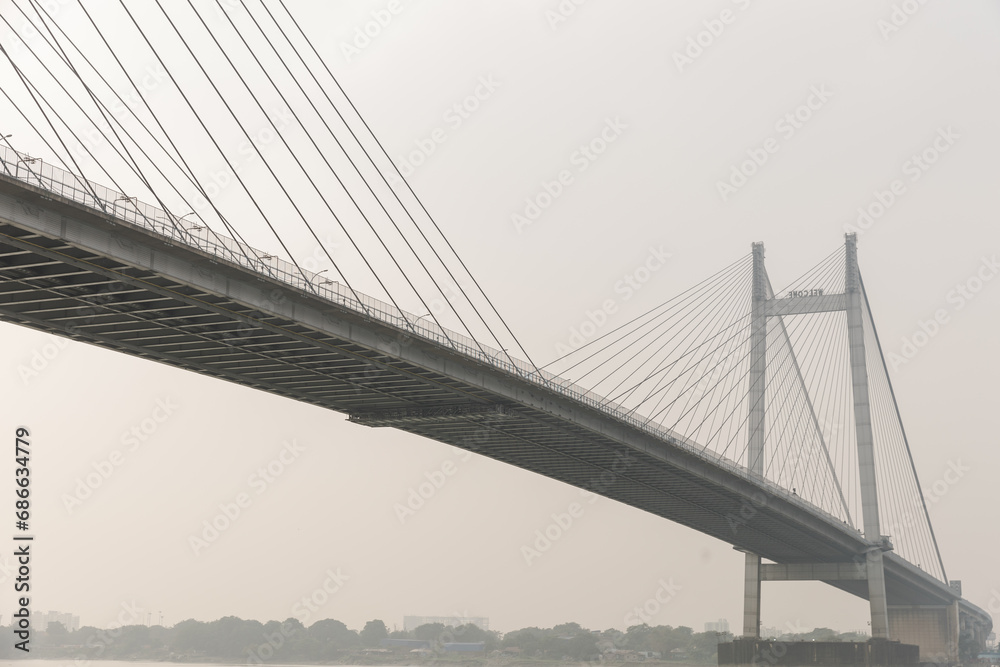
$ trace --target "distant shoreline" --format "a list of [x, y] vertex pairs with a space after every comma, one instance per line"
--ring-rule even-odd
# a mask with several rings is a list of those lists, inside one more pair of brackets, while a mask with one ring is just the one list
[[[704, 667], [717, 664], [709, 662], [647, 660], [642, 662], [610, 661], [565, 661], [545, 659], [520, 658], [513, 660], [506, 660], [494, 658], [474, 658], [468, 657], [463, 659], [447, 659], [437, 658], [422, 660], [384, 660], [380, 661], [362, 660], [299, 662], [284, 663], [276, 662], [252, 663], [261, 667], [310, 667], [339, 665], [345, 667], [456, 667], [460, 666], [481, 667], [579, 667], [583, 665], [642, 665], [646, 667]], [[103, 658], [97, 659], [83, 658], [89, 664], [100, 662], [143, 664], [159, 663], [185, 665], [217, 665], [233, 667], [246, 667], [251, 663], [197, 656], [190, 659], [148, 658]], [[11, 660], [75, 661], [79, 655], [46, 656], [30, 655], [23, 657], [13, 656]]]

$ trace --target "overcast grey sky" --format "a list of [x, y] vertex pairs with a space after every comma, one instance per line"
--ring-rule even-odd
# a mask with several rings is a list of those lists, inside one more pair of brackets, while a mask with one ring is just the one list
[[[860, 263], [890, 369], [920, 477], [926, 489], [939, 483], [930, 510], [950, 579], [961, 579], [971, 602], [1000, 609], [999, 537], [996, 482], [1000, 304], [998, 203], [1000, 8], [995, 2], [930, 3], [848, 0], [836, 3], [747, 0], [700, 2], [508, 0], [398, 0], [327, 3], [288, 2], [400, 168], [429, 141], [409, 180], [536, 361], [549, 361], [592, 311], [611, 298], [618, 306], [608, 325], [619, 325], [747, 254], [753, 241], [766, 243], [768, 271], [777, 288], [833, 252], [863, 208], [875, 213], [859, 229]], [[124, 603], [163, 613], [168, 625], [187, 618], [338, 619], [357, 629], [373, 617], [401, 627], [403, 615], [485, 615], [499, 631], [573, 620], [589, 628], [626, 627], [631, 612], [672, 581], [676, 594], [648, 622], [695, 627], [719, 618], [741, 625], [743, 557], [724, 542], [602, 498], [542, 557], [528, 566], [519, 549], [580, 495], [572, 487], [405, 433], [348, 425], [345, 416], [182, 371], [2, 324], [3, 433], [25, 424], [34, 431], [35, 609], [73, 612], [88, 626], [113, 623]], [[819, 584], [773, 583], [763, 589], [763, 626], [866, 628], [867, 603]], [[196, 553], [189, 539], [244, 491], [253, 499], [228, 529]], [[455, 471], [416, 514], [401, 523], [394, 508], [427, 478], [450, 464]], [[1, 104], [0, 127], [18, 149], [45, 157], [45, 147]], [[561, 194], [528, 225], [514, 217], [564, 170], [570, 173]], [[69, 508], [64, 498], [117, 450], [120, 463], [89, 497]], [[619, 283], [646, 261], [653, 248], [671, 257], [639, 290], [622, 290]], [[297, 605], [323, 585], [332, 570], [343, 586], [314, 612]], [[137, 74], [154, 62], [121, 23], [121, 39]], [[206, 177], [221, 166], [179, 126]], [[76, 3], [60, 0], [57, 18], [68, 31], [80, 21]], [[603, 133], [608, 150], [591, 160], [578, 149]], [[745, 182], [731, 175], [750, 155], [763, 162]], [[367, 44], [355, 38], [374, 17], [384, 21]], [[248, 235], [260, 248], [276, 249], [261, 231], [248, 226]], [[115, 2], [91, 3], [114, 26]], [[246, 160], [238, 136], [224, 138], [227, 151]], [[478, 95], [474, 111], [459, 116], [453, 106]], [[9, 0], [0, 0], [0, 11], [19, 26]], [[920, 336], [921, 323], [938, 318], [933, 335]], [[269, 480], [256, 472], [285, 457]], [[4, 458], [0, 477], [12, 479], [12, 460]], [[296, 249], [309, 256], [314, 247], [297, 238]], [[125, 437], [131, 428], [147, 429], [141, 440]], [[0, 85], [16, 89], [5, 65]], [[151, 95], [172, 95], [166, 82]], [[3, 45], [17, 44], [4, 26]]]

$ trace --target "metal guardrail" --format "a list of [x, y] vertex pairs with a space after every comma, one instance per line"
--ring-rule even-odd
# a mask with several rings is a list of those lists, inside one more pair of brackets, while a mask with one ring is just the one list
[[300, 269], [290, 262], [215, 232], [202, 224], [199, 235], [184, 226], [179, 218], [161, 209], [4, 146], [0, 146], [0, 166], [4, 175], [98, 211], [120, 223], [124, 222], [180, 244], [206, 252], [226, 261], [302, 290], [396, 328], [406, 335], [416, 335], [451, 349], [477, 361], [521, 378], [596, 409], [626, 424], [673, 445], [764, 488], [771, 493], [827, 519], [836, 526], [843, 528], [843, 520], [770, 481], [752, 474], [747, 468], [706, 448], [648, 418], [639, 417], [626, 408], [554, 374], [537, 369], [526, 361], [510, 357], [505, 352], [479, 343], [472, 338], [427, 322], [388, 303], [353, 291], [335, 281], [316, 284], [318, 273]]

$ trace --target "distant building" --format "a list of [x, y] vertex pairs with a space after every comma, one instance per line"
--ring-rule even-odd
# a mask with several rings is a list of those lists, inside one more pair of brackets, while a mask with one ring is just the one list
[[33, 628], [47, 632], [49, 624], [60, 622], [67, 631], [72, 632], [79, 630], [79, 617], [68, 613], [61, 613], [57, 611], [42, 612], [36, 611], [31, 614]]
[[489, 622], [488, 618], [480, 617], [443, 617], [411, 616], [404, 616], [404, 630], [408, 632], [412, 631], [422, 625], [437, 623], [441, 623], [447, 627], [456, 627], [469, 624], [474, 625], [485, 631], [489, 631]]
[[708, 622], [704, 624], [704, 631], [707, 632], [729, 633], [730, 629], [728, 620], [724, 619], [720, 619], [716, 622]]

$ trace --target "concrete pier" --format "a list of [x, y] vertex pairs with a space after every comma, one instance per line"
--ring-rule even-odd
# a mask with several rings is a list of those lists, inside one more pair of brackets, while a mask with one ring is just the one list
[[920, 663], [920, 651], [918, 646], [881, 639], [874, 639], [864, 642], [786, 642], [778, 640], [763, 640], [752, 638], [739, 638], [732, 642], [720, 644], [718, 648], [718, 662], [719, 666], [752, 667], [845, 667], [849, 666], [866, 667], [917, 667]]

